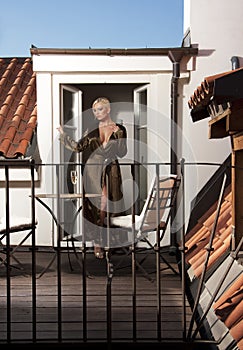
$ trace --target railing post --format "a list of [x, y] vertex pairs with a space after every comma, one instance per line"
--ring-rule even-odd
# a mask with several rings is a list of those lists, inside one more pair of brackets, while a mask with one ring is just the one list
[[156, 277], [157, 299], [157, 340], [161, 342], [161, 283], [160, 262], [160, 203], [159, 205], [160, 193], [159, 172], [159, 164], [155, 164], [156, 178], [156, 187], [157, 191], [156, 200], [156, 206], [157, 210], [156, 217], [156, 250], [155, 255], [156, 253]]
[[10, 343], [11, 341], [11, 285], [10, 274], [11, 270], [10, 263], [10, 222], [9, 217], [10, 209], [9, 188], [9, 166], [5, 164], [5, 181], [6, 185], [5, 192], [5, 199], [6, 225], [6, 252], [7, 274], [7, 325], [7, 342]]
[[32, 229], [32, 241], [31, 245], [32, 253], [32, 335], [33, 341], [35, 344], [36, 340], [36, 246], [35, 223], [36, 219], [35, 212], [35, 177], [34, 179], [35, 164], [33, 160], [32, 159], [30, 163], [31, 181], [31, 207]]
[[56, 163], [56, 174], [57, 194], [57, 273], [58, 293], [58, 339], [61, 343], [62, 337], [62, 298], [61, 277], [61, 225], [60, 221], [61, 217], [60, 198], [60, 165]]
[[189, 327], [187, 338], [189, 340], [191, 339], [192, 329], [196, 318], [197, 310], [200, 299], [201, 294], [204, 280], [208, 264], [208, 262], [212, 249], [213, 240], [215, 235], [216, 230], [219, 216], [224, 194], [227, 176], [225, 172], [222, 184], [218, 202], [217, 207], [216, 214], [213, 225], [207, 250], [205, 261], [199, 284], [195, 301], [192, 315]]
[[181, 236], [181, 245], [179, 249], [180, 249], [181, 253], [181, 272], [182, 294], [182, 320], [183, 338], [184, 342], [186, 339], [186, 286], [185, 265], [185, 160], [183, 157], [180, 162], [181, 178], [181, 183], [182, 211], [182, 215]]
[[136, 281], [136, 261], [135, 242], [135, 238], [136, 240], [135, 233], [135, 171], [136, 171], [135, 167], [140, 165], [133, 163], [131, 165], [131, 171], [133, 183], [132, 196], [132, 248], [131, 246], [132, 252], [131, 251], [132, 261], [132, 290], [133, 320], [133, 341], [135, 342], [137, 339], [137, 299], [136, 292], [137, 294]]

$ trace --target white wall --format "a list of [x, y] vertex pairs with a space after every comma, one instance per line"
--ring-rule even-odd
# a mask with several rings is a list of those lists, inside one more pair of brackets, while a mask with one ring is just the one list
[[[238, 55], [242, 66], [243, 64], [243, 48], [241, 44], [242, 40], [243, 26], [242, 15], [243, 17], [243, 5], [242, 0], [235, 0], [231, 1], [225, 0], [185, 0], [184, 3], [184, 27], [185, 31], [190, 27], [191, 35], [191, 42], [194, 47], [198, 47], [198, 56], [194, 59], [190, 63], [193, 68], [188, 85], [185, 85], [183, 93], [184, 104], [183, 113], [183, 132], [185, 139], [189, 140], [194, 154], [194, 159], [191, 159], [186, 153], [184, 144], [184, 153], [186, 161], [211, 162], [222, 163], [231, 152], [230, 141], [229, 137], [222, 139], [208, 139], [208, 119], [193, 123], [191, 119], [190, 112], [187, 102], [194, 91], [201, 83], [205, 77], [219, 73], [232, 70], [230, 58]], [[192, 172], [192, 167], [189, 167], [187, 174], [187, 199], [193, 198], [197, 192], [206, 182], [217, 169], [214, 167], [197, 167], [197, 172]]]
[[[33, 67], [37, 74], [37, 90], [38, 94], [37, 98], [38, 110], [38, 135], [40, 151], [43, 163], [55, 162], [59, 161], [54, 154], [58, 153], [53, 146], [57, 138], [57, 132], [56, 128], [59, 123], [60, 109], [60, 84], [139, 84], [137, 85], [149, 84], [148, 97], [149, 120], [148, 118], [149, 137], [150, 161], [156, 161], [169, 162], [170, 108], [170, 92], [171, 70], [172, 66], [168, 57], [114, 57], [86, 56], [75, 57], [71, 55], [44, 55], [33, 55]], [[49, 213], [37, 203], [36, 209], [38, 218], [40, 219], [40, 225], [38, 225], [37, 244], [44, 245], [49, 245], [54, 243], [55, 230]], [[46, 173], [44, 170], [40, 188], [37, 189], [39, 193], [47, 192], [47, 188], [53, 191], [55, 184], [55, 174], [50, 172]], [[131, 119], [133, 115], [129, 116], [122, 115], [124, 126], [128, 122], [128, 130], [131, 134], [130, 128], [131, 120], [126, 120], [127, 117]], [[129, 138], [132, 139], [133, 135], [128, 134]]]

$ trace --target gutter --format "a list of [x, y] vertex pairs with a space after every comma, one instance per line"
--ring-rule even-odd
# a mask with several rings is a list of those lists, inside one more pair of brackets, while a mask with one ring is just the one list
[[149, 56], [167, 56], [171, 51], [174, 55], [189, 56], [195, 55], [199, 52], [197, 48], [184, 47], [174, 48], [134, 48], [128, 49], [124, 48], [120, 49], [115, 48], [95, 49], [91, 48], [85, 49], [74, 49], [52, 48], [39, 48], [32, 46], [30, 49], [30, 53], [33, 55], [47, 54], [58, 55], [95, 55], [116, 56], [114, 55], [121, 56], [140, 56], [138, 55], [144, 56], [148, 55]]
[[[178, 83], [180, 76], [180, 62], [183, 56], [183, 52], [178, 52], [169, 51], [168, 56], [172, 63], [172, 68], [171, 89], [171, 122], [170, 155], [170, 170], [171, 174], [178, 175], [177, 165], [178, 167], [178, 159], [177, 155], [178, 145], [177, 139], [178, 140], [177, 128], [178, 122]], [[175, 203], [175, 206], [173, 206], [171, 214], [171, 222], [172, 224], [170, 229], [171, 245], [170, 243], [169, 254], [172, 255], [176, 255], [177, 249], [177, 233], [178, 235], [176, 224], [173, 225], [174, 219], [175, 219], [178, 207], [177, 203]]]
[[170, 59], [172, 63], [173, 71], [172, 69], [173, 74], [171, 80], [171, 138], [170, 142], [171, 162], [171, 174], [177, 174], [177, 162], [178, 164], [177, 152], [178, 146], [177, 142], [178, 134], [177, 136], [178, 114], [178, 83], [180, 76], [180, 62], [183, 56], [184, 56], [183, 52], [178, 52], [169, 51], [168, 56]]

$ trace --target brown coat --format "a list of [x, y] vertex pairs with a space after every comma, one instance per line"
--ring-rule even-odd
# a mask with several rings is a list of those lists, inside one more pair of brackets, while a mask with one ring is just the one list
[[[83, 173], [83, 177], [84, 193], [92, 193], [101, 194], [104, 183], [108, 181], [107, 187], [109, 200], [108, 205], [109, 211], [111, 216], [120, 215], [124, 212], [124, 205], [122, 189], [122, 181], [120, 165], [119, 166], [118, 157], [124, 157], [127, 152], [127, 135], [126, 128], [122, 125], [116, 124], [119, 128], [119, 130], [112, 133], [108, 142], [105, 147], [101, 144], [98, 128], [88, 132], [78, 141], [76, 141], [71, 138], [65, 133], [60, 135], [60, 140], [65, 146], [67, 148], [75, 152], [82, 152], [82, 157], [84, 166]], [[87, 232], [97, 231], [97, 225], [99, 225], [100, 201], [100, 196], [99, 199], [90, 199], [86, 198], [84, 202], [84, 217], [86, 218], [85, 223], [89, 225]]]

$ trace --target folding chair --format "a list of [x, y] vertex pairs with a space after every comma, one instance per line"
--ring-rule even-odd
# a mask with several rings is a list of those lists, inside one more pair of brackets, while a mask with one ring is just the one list
[[[13, 234], [17, 235], [17, 234], [21, 233], [25, 234], [20, 237], [23, 237], [18, 243], [13, 246], [10, 243], [10, 256], [18, 265], [19, 266], [15, 266], [11, 265], [11, 267], [18, 268], [16, 269], [24, 270], [24, 266], [14, 254], [17, 250], [31, 235], [33, 231], [32, 223], [32, 219], [28, 217], [21, 217], [11, 216], [10, 221], [9, 233], [12, 235]], [[0, 265], [7, 265], [7, 258], [6, 260], [7, 248], [6, 243], [5, 243], [8, 232], [6, 229], [6, 219], [7, 218], [4, 217], [0, 218], [0, 253], [4, 254], [6, 256], [3, 258], [0, 257]], [[36, 220], [35, 225], [36, 226], [37, 225], [37, 221]]]
[[[160, 256], [160, 258], [174, 273], [178, 273], [163, 256], [160, 248], [160, 244], [164, 237], [171, 217], [173, 207], [175, 203], [180, 184], [180, 178], [176, 175], [170, 175], [166, 176], [155, 176], [152, 181], [147, 198], [140, 215], [132, 215], [132, 214], [113, 217], [110, 218], [110, 224], [111, 228], [115, 228], [127, 232], [129, 239], [128, 239], [130, 247], [134, 249], [139, 241], [146, 242], [148, 246], [147, 253], [141, 262], [135, 261], [138, 268], [142, 269], [143, 273], [147, 274], [141, 265], [146, 259], [151, 250], [157, 251]], [[151, 243], [148, 237], [148, 233], [156, 230], [156, 240], [155, 245]], [[127, 255], [130, 254], [131, 248], [130, 250], [126, 248]], [[125, 251], [124, 247], [121, 248]]]

